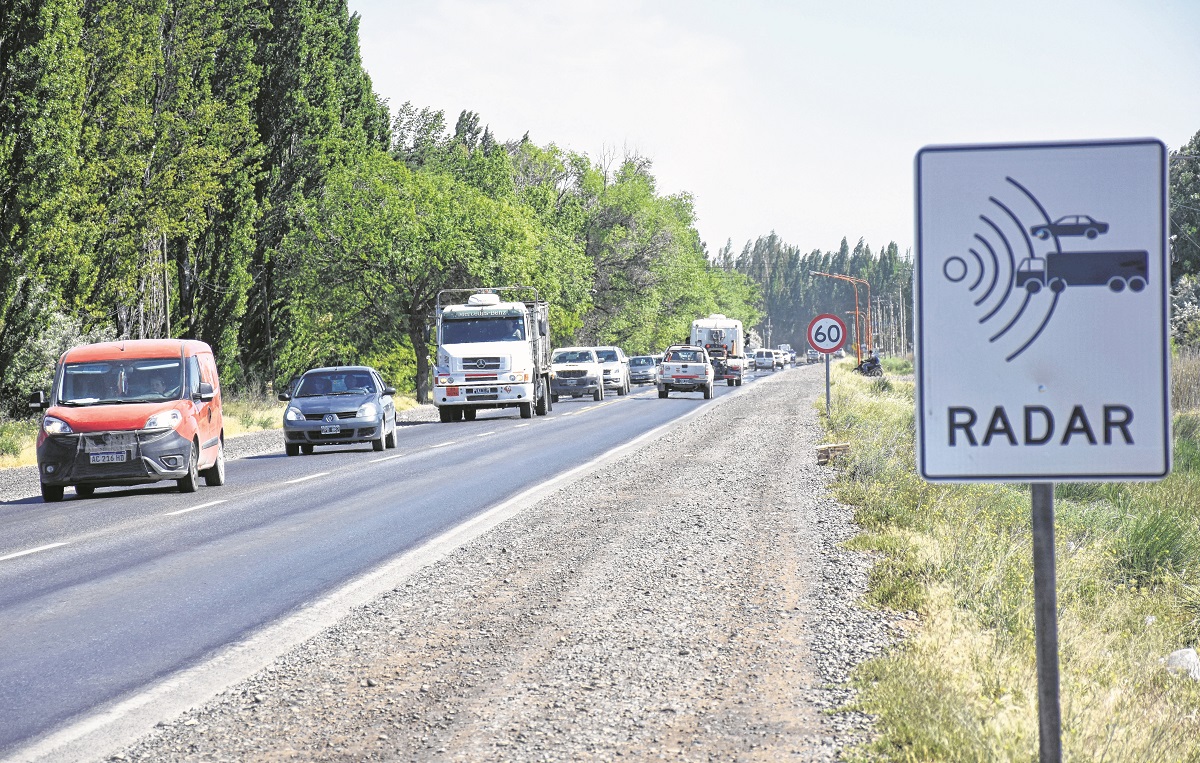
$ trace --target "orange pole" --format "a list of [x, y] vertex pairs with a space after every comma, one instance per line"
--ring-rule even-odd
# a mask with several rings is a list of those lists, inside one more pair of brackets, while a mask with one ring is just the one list
[[[810, 271], [810, 274], [823, 276], [851, 282], [855, 292], [855, 354], [861, 366], [862, 360], [862, 344], [861, 317], [857, 285], [861, 283], [867, 285], [869, 307], [871, 295], [869, 282], [864, 279], [853, 277], [843, 274], [835, 274], [816, 271]], [[868, 310], [867, 320], [867, 344], [873, 348], [873, 340], [870, 315]]]

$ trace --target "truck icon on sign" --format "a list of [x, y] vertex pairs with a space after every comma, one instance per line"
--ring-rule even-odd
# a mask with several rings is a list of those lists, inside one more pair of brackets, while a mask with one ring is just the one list
[[1140, 292], [1147, 286], [1149, 258], [1147, 251], [1091, 251], [1087, 252], [1049, 252], [1043, 257], [1032, 256], [1024, 259], [1019, 265], [1015, 277], [1015, 286], [1033, 294], [1046, 287], [1056, 294], [1061, 292], [1068, 286], [1107, 286], [1112, 292], [1121, 292], [1127, 287], [1133, 292]]

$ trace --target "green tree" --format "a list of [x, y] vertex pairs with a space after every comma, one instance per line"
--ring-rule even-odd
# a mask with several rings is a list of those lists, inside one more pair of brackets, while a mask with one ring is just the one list
[[1200, 275], [1200, 131], [1188, 143], [1177, 151], [1171, 153], [1169, 169], [1169, 188], [1170, 210], [1169, 214], [1171, 267], [1173, 281], [1177, 281], [1184, 275]]

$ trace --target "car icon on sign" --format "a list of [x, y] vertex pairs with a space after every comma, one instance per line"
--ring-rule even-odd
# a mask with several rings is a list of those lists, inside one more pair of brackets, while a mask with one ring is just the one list
[[1087, 215], [1073, 215], [1062, 217], [1052, 223], [1033, 226], [1029, 231], [1039, 239], [1046, 240], [1052, 235], [1057, 236], [1077, 236], [1082, 235], [1092, 239], [1108, 231], [1109, 227], [1108, 223], [1097, 221]]

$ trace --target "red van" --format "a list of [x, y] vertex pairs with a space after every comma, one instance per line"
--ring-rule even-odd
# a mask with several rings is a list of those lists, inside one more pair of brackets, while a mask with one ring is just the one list
[[225, 484], [221, 393], [213, 354], [209, 345], [195, 340], [153, 339], [110, 342], [79, 346], [64, 353], [59, 360], [49, 401], [43, 391], [32, 395], [29, 407], [45, 411], [37, 442], [37, 456], [43, 501], [61, 501], [66, 486], [73, 486], [77, 497], [90, 498], [97, 487], [138, 485], [173, 479], [181, 492], [195, 492], [201, 475], [209, 487]]

